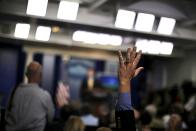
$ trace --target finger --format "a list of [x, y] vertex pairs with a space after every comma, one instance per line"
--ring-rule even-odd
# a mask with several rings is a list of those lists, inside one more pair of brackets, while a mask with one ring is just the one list
[[141, 58], [142, 53], [141, 50], [137, 53], [136, 59], [135, 57], [133, 64], [133, 68], [134, 70], [137, 66]]
[[119, 61], [119, 63], [121, 67], [125, 66], [124, 63], [124, 61], [121, 51], [118, 51]]
[[130, 62], [132, 65], [136, 56], [136, 47], [133, 47], [132, 53], [129, 55], [131, 55], [130, 58]]
[[130, 59], [132, 51], [131, 47], [130, 49], [129, 47], [127, 50], [126, 63], [130, 63]]
[[138, 76], [139, 73], [143, 70], [144, 70], [144, 67], [140, 67], [138, 68], [137, 68], [134, 74], [134, 77]]

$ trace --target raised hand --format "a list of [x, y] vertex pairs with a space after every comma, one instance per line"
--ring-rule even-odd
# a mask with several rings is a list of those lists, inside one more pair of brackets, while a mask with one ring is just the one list
[[126, 56], [126, 58], [123, 58], [121, 51], [119, 51], [119, 75], [118, 73], [119, 77], [120, 85], [119, 91], [122, 93], [129, 92], [131, 88], [130, 85], [130, 80], [131, 80], [136, 76], [145, 68], [141, 67], [136, 68], [138, 67], [137, 66], [140, 60], [142, 53], [140, 50], [137, 54], [136, 49], [136, 47], [133, 48], [128, 48]]
[[70, 94], [69, 90], [69, 86], [62, 84], [64, 83], [59, 83], [59, 85], [57, 91], [56, 97], [56, 101], [58, 108], [62, 108], [64, 106], [69, 104]]

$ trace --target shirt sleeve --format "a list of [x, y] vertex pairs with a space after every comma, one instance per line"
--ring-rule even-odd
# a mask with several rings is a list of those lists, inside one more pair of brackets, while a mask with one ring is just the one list
[[54, 107], [52, 100], [52, 99], [49, 93], [46, 92], [46, 101], [45, 105], [46, 103], [47, 117], [47, 118], [50, 123], [53, 119], [55, 110]]
[[131, 97], [130, 93], [120, 93], [117, 101], [116, 108], [117, 111], [122, 111], [131, 110], [132, 108], [131, 101]]

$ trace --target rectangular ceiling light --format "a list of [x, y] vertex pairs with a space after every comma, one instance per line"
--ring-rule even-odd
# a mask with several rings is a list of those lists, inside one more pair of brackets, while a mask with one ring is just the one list
[[162, 42], [155, 40], [148, 40], [145, 39], [141, 40], [137, 40], [136, 43], [137, 51], [141, 50], [144, 53], [150, 54], [154, 54], [159, 55], [157, 54], [166, 55], [171, 55], [173, 50], [173, 43], [169, 42]]
[[123, 40], [123, 38], [121, 36], [117, 35], [112, 35], [110, 38], [110, 43], [109, 44], [113, 46], [120, 46], [122, 44]]
[[127, 29], [132, 29], [133, 27], [134, 22], [136, 14], [135, 12], [131, 11], [130, 11], [119, 9], [117, 14], [115, 23], [115, 27]]
[[29, 35], [30, 27], [30, 25], [28, 24], [21, 23], [17, 23], [15, 29], [15, 31], [14, 36], [20, 38], [27, 39]]
[[97, 40], [97, 34], [95, 33], [84, 31], [75, 31], [73, 34], [72, 40], [73, 39], [75, 41], [84, 42], [85, 43], [92, 44], [96, 44]]
[[139, 31], [143, 31], [148, 32], [152, 31], [153, 26], [154, 24], [155, 16], [151, 14], [139, 13], [138, 14], [136, 22], [135, 29]]
[[156, 40], [150, 40], [148, 43], [148, 49], [147, 53], [152, 54], [159, 54], [160, 52], [161, 42]]
[[135, 46], [137, 47], [137, 51], [141, 50], [143, 54], [144, 53], [147, 53], [148, 49], [148, 40], [144, 39], [140, 40], [137, 40]]
[[98, 33], [83, 31], [75, 31], [73, 34], [72, 40], [73, 39], [75, 41], [77, 41], [89, 44], [95, 44], [106, 45], [119, 46], [121, 45], [123, 40], [121, 36], [116, 35], [112, 35], [108, 34]]
[[48, 1], [49, 0], [28, 0], [27, 11], [26, 9], [26, 14], [30, 15], [41, 16], [45, 16], [46, 14], [47, 7]]
[[79, 4], [80, 3], [68, 1], [64, 1], [62, 0], [59, 5], [58, 13], [57, 14], [57, 18], [67, 20], [76, 20], [78, 12]]
[[176, 20], [172, 18], [161, 17], [161, 20], [160, 20], [157, 32], [163, 34], [169, 35], [172, 34], [175, 26]]
[[161, 43], [160, 54], [165, 55], [171, 55], [173, 50], [173, 43], [169, 42], [163, 42]]
[[51, 32], [51, 28], [50, 27], [42, 26], [38, 26], [36, 32], [35, 38], [36, 40], [47, 41], [49, 40]]

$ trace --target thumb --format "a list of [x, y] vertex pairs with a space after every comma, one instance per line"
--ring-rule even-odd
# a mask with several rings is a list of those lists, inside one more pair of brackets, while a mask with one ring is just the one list
[[140, 67], [136, 69], [134, 75], [135, 78], [144, 68], [145, 67]]

